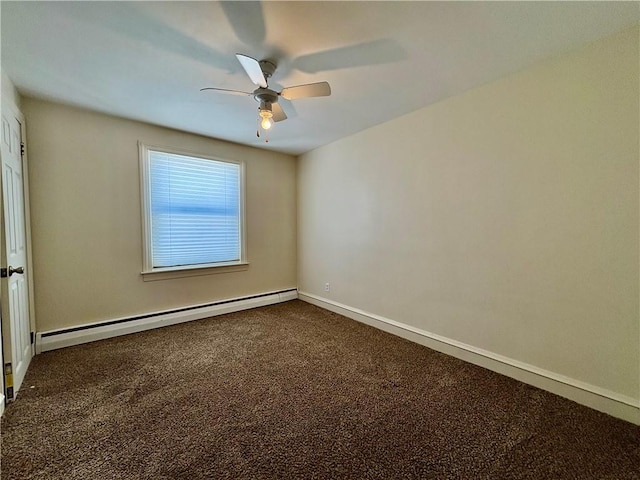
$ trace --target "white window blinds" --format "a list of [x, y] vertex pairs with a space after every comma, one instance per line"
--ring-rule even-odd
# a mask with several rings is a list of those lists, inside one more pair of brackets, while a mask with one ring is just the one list
[[240, 178], [240, 165], [231, 163], [149, 150], [152, 267], [158, 268], [241, 261]]

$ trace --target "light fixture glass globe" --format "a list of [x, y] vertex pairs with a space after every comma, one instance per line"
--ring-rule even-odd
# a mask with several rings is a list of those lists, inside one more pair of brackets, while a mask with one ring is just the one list
[[263, 129], [267, 130], [271, 128], [272, 124], [271, 120], [267, 117], [264, 117], [261, 122], [261, 125]]

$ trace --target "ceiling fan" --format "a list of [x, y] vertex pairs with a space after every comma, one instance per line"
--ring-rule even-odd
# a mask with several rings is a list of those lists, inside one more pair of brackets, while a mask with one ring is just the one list
[[253, 96], [255, 100], [259, 102], [259, 116], [260, 126], [265, 130], [271, 129], [272, 122], [279, 122], [285, 120], [287, 116], [278, 102], [279, 97], [291, 100], [303, 98], [328, 96], [332, 93], [328, 82], [322, 82], [288, 87], [279, 92], [269, 89], [268, 80], [275, 72], [277, 66], [272, 60], [263, 60], [259, 61], [251, 57], [241, 54], [235, 54], [238, 60], [251, 80], [259, 88], [251, 92], [210, 87], [202, 88], [201, 91], [212, 90], [227, 94]]

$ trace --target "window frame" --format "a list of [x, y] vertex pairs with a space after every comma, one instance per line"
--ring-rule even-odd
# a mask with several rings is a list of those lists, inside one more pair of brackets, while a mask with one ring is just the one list
[[[219, 157], [178, 148], [147, 144], [139, 141], [140, 192], [141, 198], [142, 250], [143, 265], [141, 273], [145, 281], [222, 273], [246, 270], [249, 264], [247, 257], [245, 200], [246, 195], [245, 180], [245, 162], [241, 161], [225, 159]], [[238, 165], [240, 170], [239, 203], [240, 257], [238, 261], [212, 263], [174, 266], [170, 267], [153, 267], [152, 250], [151, 182], [150, 161], [149, 151], [186, 156], [202, 159]]]

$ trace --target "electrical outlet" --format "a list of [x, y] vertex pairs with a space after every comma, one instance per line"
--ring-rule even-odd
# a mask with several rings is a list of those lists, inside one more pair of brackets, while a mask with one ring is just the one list
[[326, 282], [324, 288], [325, 292], [330, 292], [330, 283]]

